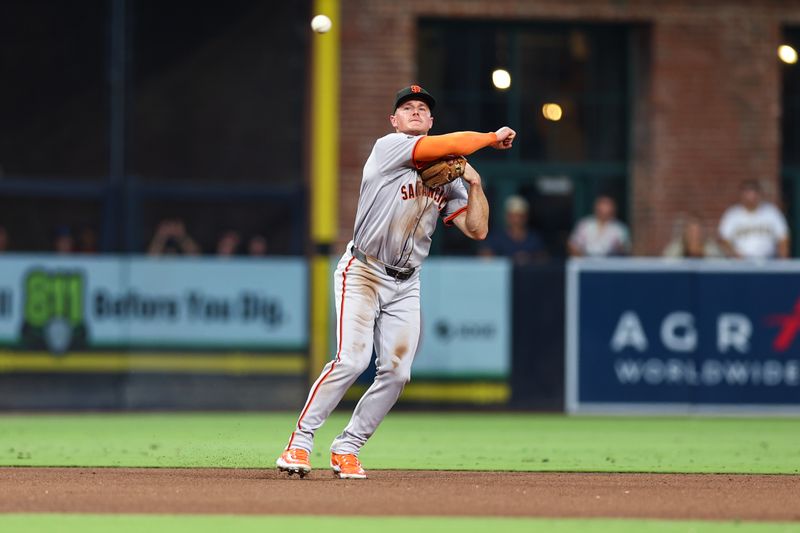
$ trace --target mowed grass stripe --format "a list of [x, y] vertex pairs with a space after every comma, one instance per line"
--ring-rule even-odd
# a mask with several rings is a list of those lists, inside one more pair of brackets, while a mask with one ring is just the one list
[[671, 521], [613, 519], [534, 519], [506, 518], [374, 517], [286, 516], [107, 515], [59, 514], [0, 514], [0, 530], [11, 533], [120, 533], [148, 531], [163, 531], [173, 533], [216, 533], [220, 531], [235, 531], [239, 533], [274, 531], [310, 532], [385, 533], [406, 533], [410, 531], [426, 531], [472, 533], [485, 533], [489, 531], [502, 531], [506, 533], [544, 531], [551, 533], [751, 533], [800, 533], [800, 524], [794, 523]]
[[[753, 473], [800, 474], [800, 422], [791, 418], [711, 418], [575, 417], [520, 414], [422, 413], [391, 412], [360, 455], [367, 469], [619, 472]], [[50, 466], [213, 467], [272, 468], [296, 421], [296, 413], [199, 413], [191, 414], [0, 415], [0, 466]], [[329, 444], [347, 423], [349, 412], [336, 412], [318, 433], [312, 463], [320, 468], [326, 466]]]

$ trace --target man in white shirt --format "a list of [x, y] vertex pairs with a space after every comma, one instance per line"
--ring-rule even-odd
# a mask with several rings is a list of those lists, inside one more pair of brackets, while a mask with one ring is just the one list
[[740, 191], [740, 202], [728, 208], [720, 219], [719, 230], [723, 246], [730, 256], [740, 258], [765, 259], [789, 257], [789, 232], [785, 217], [775, 205], [762, 199], [762, 193], [759, 184], [754, 181], [747, 181], [742, 184]]
[[599, 257], [629, 255], [631, 244], [628, 229], [624, 224], [616, 219], [616, 204], [612, 198], [602, 194], [596, 198], [594, 206], [594, 215], [583, 218], [578, 224], [569, 238], [568, 245], [570, 256], [582, 256]]

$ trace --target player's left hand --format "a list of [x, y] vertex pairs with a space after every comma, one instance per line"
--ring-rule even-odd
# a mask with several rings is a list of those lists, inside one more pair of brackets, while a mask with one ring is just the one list
[[420, 177], [424, 185], [432, 189], [445, 185], [458, 178], [463, 176], [467, 165], [467, 160], [462, 156], [449, 156], [431, 163], [420, 171]]

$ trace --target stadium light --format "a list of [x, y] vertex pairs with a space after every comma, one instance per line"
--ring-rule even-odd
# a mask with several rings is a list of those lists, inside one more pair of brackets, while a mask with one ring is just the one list
[[556, 103], [545, 103], [542, 107], [542, 113], [544, 117], [548, 120], [553, 121], [559, 121], [563, 115], [563, 111], [560, 105]]
[[492, 80], [494, 85], [497, 89], [504, 90], [509, 88], [511, 84], [511, 78], [510, 74], [507, 70], [498, 68], [492, 72]]
[[781, 60], [785, 63], [789, 64], [793, 64], [797, 63], [798, 59], [798, 53], [792, 46], [784, 44], [778, 47], [778, 55]]

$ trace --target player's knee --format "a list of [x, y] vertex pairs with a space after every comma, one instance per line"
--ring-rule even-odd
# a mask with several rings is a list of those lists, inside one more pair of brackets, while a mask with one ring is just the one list
[[390, 373], [391, 379], [399, 384], [404, 385], [411, 381], [411, 375], [410, 368], [402, 366], [393, 369]]
[[370, 359], [368, 358], [346, 357], [340, 357], [338, 364], [341, 370], [340, 371], [349, 375], [353, 375], [357, 376], [363, 373], [369, 365]]
[[403, 366], [398, 366], [387, 365], [378, 367], [377, 372], [377, 378], [385, 383], [388, 383], [403, 386], [410, 381], [410, 368]]

